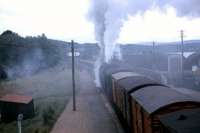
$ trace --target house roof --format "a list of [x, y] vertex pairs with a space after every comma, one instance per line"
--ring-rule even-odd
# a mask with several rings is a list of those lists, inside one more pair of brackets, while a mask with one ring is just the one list
[[13, 94], [8, 94], [0, 98], [0, 102], [7, 102], [16, 103], [20, 103], [27, 104], [33, 100], [34, 99], [30, 96], [28, 96]]

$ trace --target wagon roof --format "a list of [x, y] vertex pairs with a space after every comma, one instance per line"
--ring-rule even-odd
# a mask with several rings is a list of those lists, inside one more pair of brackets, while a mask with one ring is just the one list
[[191, 110], [178, 111], [165, 115], [164, 115], [160, 117], [161, 122], [164, 126], [170, 130], [172, 130], [178, 133], [199, 133], [200, 129], [200, 124], [199, 126], [200, 120], [200, 109], [195, 109]]
[[193, 64], [191, 65], [197, 64], [200, 57], [200, 53], [198, 52], [199, 53], [194, 53], [189, 56], [188, 57], [186, 60], [187, 64]]
[[147, 85], [151, 85], [149, 84], [153, 85], [153, 84], [157, 85], [158, 83], [155, 81], [151, 79], [141, 75], [134, 75], [136, 76], [129, 77], [119, 80], [118, 81], [118, 85], [123, 88], [129, 93], [133, 92], [139, 89], [138, 87], [144, 86]]
[[116, 80], [118, 80], [129, 77], [135, 76], [139, 76], [139, 74], [132, 72], [130, 72], [126, 71], [128, 72], [119, 72], [112, 74], [112, 78]]
[[175, 90], [168, 87], [160, 86], [148, 86], [150, 87], [145, 87], [139, 90], [138, 90], [131, 94], [132, 98], [136, 100], [146, 111], [150, 114], [154, 113], [160, 109], [167, 107], [173, 104], [179, 103], [192, 102], [196, 103], [200, 103], [200, 101], [190, 96], [183, 93], [181, 93]]
[[130, 71], [130, 69], [129, 68], [117, 67], [111, 67], [107, 69], [106, 68], [105, 73], [106, 75], [110, 75], [114, 73], [116, 73], [122, 71], [127, 72], [125, 71]]
[[0, 102], [5, 102], [20, 103], [27, 104], [32, 101], [33, 98], [29, 96], [19, 95], [13, 94], [10, 94], [6, 95], [0, 98]]
[[179, 92], [190, 96], [194, 98], [195, 98], [195, 99], [200, 101], [200, 92], [195, 90], [184, 88], [171, 88]]

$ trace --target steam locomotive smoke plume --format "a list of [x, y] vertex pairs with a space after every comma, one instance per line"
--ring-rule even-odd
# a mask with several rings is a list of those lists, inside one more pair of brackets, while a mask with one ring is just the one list
[[95, 25], [95, 34], [96, 40], [97, 40], [101, 50], [98, 58], [95, 64], [95, 72], [96, 82], [97, 86], [100, 86], [99, 79], [99, 71], [100, 65], [104, 62], [109, 62], [113, 56], [114, 52], [117, 58], [121, 59], [121, 54], [120, 49], [118, 45], [116, 45], [116, 41], [119, 37], [120, 29], [123, 25], [123, 21], [126, 17], [125, 9], [126, 5], [123, 5], [127, 3], [120, 0], [91, 0], [91, 7], [89, 13], [89, 19], [92, 20]]
[[121, 27], [122, 27], [124, 22], [128, 17], [130, 15], [134, 15], [138, 13], [142, 15], [144, 12], [153, 8], [159, 8], [162, 10], [166, 9], [168, 7], [172, 7], [177, 11], [177, 15], [180, 16], [199, 16], [200, 14], [200, 0], [144, 0], [91, 0], [91, 4], [89, 12], [89, 19], [94, 23], [95, 27], [95, 36], [101, 49], [101, 51], [98, 59], [95, 64], [95, 70], [96, 82], [98, 86], [100, 86], [99, 79], [99, 69], [102, 62], [109, 62], [110, 59], [112, 59], [114, 53], [116, 57], [121, 58], [121, 54], [120, 49], [116, 42], [119, 36]]

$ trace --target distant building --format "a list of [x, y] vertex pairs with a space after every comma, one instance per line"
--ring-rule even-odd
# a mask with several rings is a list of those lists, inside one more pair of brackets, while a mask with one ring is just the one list
[[169, 74], [173, 74], [180, 73], [182, 70], [182, 62], [181, 55], [179, 54], [170, 54], [168, 57], [168, 72]]

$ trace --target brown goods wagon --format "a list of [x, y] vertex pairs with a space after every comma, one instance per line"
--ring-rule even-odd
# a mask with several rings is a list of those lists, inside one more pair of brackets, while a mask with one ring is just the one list
[[33, 98], [29, 96], [10, 94], [8, 95], [6, 95], [1, 98], [0, 99], [0, 107], [1, 119], [6, 122], [11, 122], [9, 121], [17, 120], [17, 116], [20, 114], [23, 114], [23, 118], [26, 119], [30, 118], [34, 116], [34, 107]]
[[102, 79], [105, 81], [103, 82], [104, 86], [103, 84], [104, 91], [111, 103], [113, 103], [113, 99], [112, 88], [112, 74], [115, 73], [124, 71], [127, 72], [125, 71], [129, 71], [131, 70], [125, 67], [117, 67], [111, 66], [107, 68], [103, 71], [103, 75]]
[[114, 103], [117, 103], [116, 99], [117, 100], [116, 90], [117, 84], [116, 84], [118, 81], [119, 80], [129, 77], [136, 75], [136, 73], [130, 72], [118, 72], [113, 74], [112, 75], [112, 89], [113, 93], [112, 91], [113, 95], [113, 99]]
[[163, 85], [153, 80], [142, 75], [135, 74], [134, 76], [129, 77], [119, 80], [118, 79], [116, 91], [118, 104], [119, 110], [122, 112], [123, 116], [123, 117], [126, 121], [129, 127], [130, 125], [131, 127], [130, 104], [130, 94], [133, 92], [146, 86], [159, 85]]
[[148, 86], [134, 92], [131, 94], [132, 116], [132, 129], [133, 133], [165, 133], [165, 130], [162, 125], [159, 119], [161, 116], [174, 112], [182, 110], [188, 110], [193, 109], [200, 108], [200, 100], [191, 96], [171, 88], [163, 86]]

